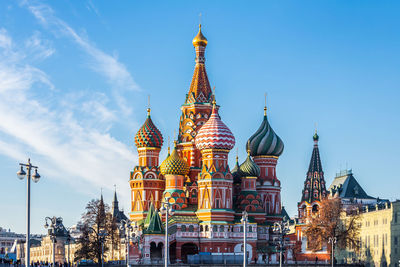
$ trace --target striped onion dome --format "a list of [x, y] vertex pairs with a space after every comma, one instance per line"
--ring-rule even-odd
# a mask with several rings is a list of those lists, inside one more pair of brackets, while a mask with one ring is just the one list
[[196, 136], [195, 141], [196, 147], [201, 150], [206, 149], [225, 149], [230, 150], [234, 147], [235, 143], [235, 138], [230, 130], [222, 121], [219, 116], [217, 109], [214, 104], [213, 108], [212, 113], [208, 121], [201, 127]]
[[250, 154], [248, 154], [247, 159], [240, 165], [239, 169], [242, 177], [258, 177], [260, 174], [260, 169], [258, 165], [250, 158]]
[[254, 157], [255, 156], [278, 156], [278, 157], [282, 154], [284, 147], [283, 141], [280, 138], [274, 131], [271, 127], [268, 121], [266, 113], [266, 108], [264, 108], [264, 117], [261, 125], [254, 135], [252, 135], [248, 141], [246, 149], [250, 150], [250, 155]]
[[186, 161], [180, 157], [177, 151], [176, 150], [176, 145], [170, 155], [168, 155], [166, 159], [162, 162], [160, 166], [160, 170], [163, 175], [169, 174], [174, 175], [182, 175], [184, 176], [188, 174], [190, 169]]
[[161, 133], [157, 127], [154, 124], [151, 119], [150, 114], [150, 109], [148, 109], [148, 115], [146, 120], [135, 136], [135, 143], [138, 148], [145, 147], [154, 147], [161, 148], [163, 143], [163, 138]]

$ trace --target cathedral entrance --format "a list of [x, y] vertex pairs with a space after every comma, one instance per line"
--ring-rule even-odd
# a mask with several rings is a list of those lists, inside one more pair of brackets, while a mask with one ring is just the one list
[[174, 243], [170, 244], [169, 248], [169, 252], [170, 262], [172, 264], [176, 263], [176, 249], [177, 245], [176, 242], [172, 242]]
[[160, 242], [157, 246], [155, 242], [151, 242], [150, 245], [150, 254], [151, 262], [154, 263], [162, 263], [163, 257], [163, 243]]
[[181, 250], [181, 258], [183, 262], [183, 263], [187, 263], [187, 256], [189, 255], [193, 255], [198, 254], [198, 249], [197, 245], [196, 245], [192, 243], [186, 243], [182, 245]]

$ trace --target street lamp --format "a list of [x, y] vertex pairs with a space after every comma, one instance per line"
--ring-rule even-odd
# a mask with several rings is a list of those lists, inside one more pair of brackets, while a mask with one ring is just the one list
[[[44, 226], [46, 229], [49, 228], [49, 234], [52, 241], [53, 247], [53, 258], [53, 267], [55, 267], [55, 243], [57, 242], [56, 237], [57, 231], [63, 229], [62, 220], [62, 218], [53, 216], [52, 218], [48, 217], [45, 217], [45, 224]], [[50, 225], [49, 226], [48, 221], [50, 221]]]
[[331, 255], [332, 253], [331, 260], [331, 266], [333, 267], [334, 265], [334, 245], [337, 241], [337, 238], [335, 237], [329, 237], [328, 242], [329, 243], [331, 243], [332, 249]]
[[246, 211], [243, 211], [242, 216], [241, 222], [243, 223], [244, 234], [243, 237], [243, 250], [244, 256], [243, 263], [243, 267], [246, 267], [247, 265], [247, 231], [248, 215]]
[[140, 228], [138, 226], [136, 221], [133, 228], [133, 230], [132, 239], [135, 244], [136, 242], [139, 250], [139, 261], [142, 257], [142, 251], [143, 245], [141, 241], [142, 241], [142, 238], [143, 234]]
[[[28, 163], [27, 164], [23, 163], [19, 163], [20, 167], [20, 169], [17, 173], [17, 177], [21, 180], [23, 180], [26, 176], [27, 178], [27, 210], [26, 225], [27, 229], [26, 238], [26, 254], [25, 265], [26, 267], [30, 266], [30, 180], [32, 177], [32, 180], [36, 183], [40, 180], [40, 176], [37, 171], [38, 167], [31, 164], [30, 159], [28, 159]], [[31, 172], [32, 168], [36, 171], [34, 173], [31, 177]], [[24, 167], [26, 168], [27, 172], [28, 173], [25, 172]]]
[[105, 230], [100, 230], [98, 233], [93, 227], [89, 227], [89, 230], [93, 231], [96, 235], [97, 236], [97, 240], [101, 242], [101, 267], [104, 267], [104, 245], [105, 239], [108, 234]]
[[67, 261], [69, 267], [70, 265], [70, 244], [72, 239], [70, 234], [71, 232], [71, 227], [70, 227], [66, 229], [67, 231], [67, 240], [68, 248]]
[[273, 228], [273, 232], [279, 234], [279, 238], [280, 254], [280, 261], [279, 259], [280, 265], [278, 266], [282, 267], [282, 255], [284, 243], [284, 237], [289, 231], [289, 223], [287, 220], [286, 222], [282, 221], [280, 222], [275, 222]]
[[[123, 219], [120, 226], [121, 231], [123, 231], [125, 236], [126, 249], [126, 263], [127, 267], [129, 267], [129, 254], [130, 252], [129, 249], [131, 239], [134, 243], [138, 243], [137, 244], [141, 255], [141, 241], [142, 233], [139, 228], [137, 224], [137, 222], [136, 221], [133, 228], [132, 225], [132, 221]], [[131, 238], [131, 234], [132, 232], [132, 236]]]
[[165, 198], [165, 202], [162, 202], [161, 205], [162, 205], [161, 209], [161, 213], [164, 214], [165, 214], [165, 248], [164, 262], [165, 262], [164, 266], [167, 267], [168, 265], [169, 255], [168, 246], [169, 248], [168, 239], [168, 218], [169, 214], [171, 217], [174, 213], [175, 212], [172, 206], [169, 202], [169, 199], [171, 198]]

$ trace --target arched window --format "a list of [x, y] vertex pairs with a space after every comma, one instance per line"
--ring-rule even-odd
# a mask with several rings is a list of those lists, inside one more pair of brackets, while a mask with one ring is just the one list
[[184, 232], [186, 232], [186, 225], [182, 225], [181, 227], [181, 231]]
[[222, 224], [220, 227], [220, 232], [224, 232], [224, 226]]
[[205, 230], [206, 232], [209, 231], [209, 228], [207, 224], [205, 227]]
[[218, 231], [218, 229], [217, 225], [214, 225], [213, 227], [213, 231], [216, 232]]
[[203, 225], [200, 225], [200, 230], [202, 233], [203, 229]]
[[189, 225], [188, 230], [190, 232], [194, 232], [194, 229], [193, 225]]

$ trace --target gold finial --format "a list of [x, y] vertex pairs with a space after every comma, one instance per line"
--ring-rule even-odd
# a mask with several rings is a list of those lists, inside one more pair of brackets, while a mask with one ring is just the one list
[[250, 155], [250, 140], [248, 140], [247, 143], [247, 153], [249, 157]]
[[317, 122], [315, 122], [315, 134], [317, 134]]
[[265, 117], [267, 114], [267, 93], [264, 94], [265, 99], [264, 114]]
[[174, 140], [174, 148], [176, 148], [177, 144], [177, 140]]
[[151, 112], [150, 103], [150, 95], [148, 95], [148, 102], [147, 115], [150, 116], [150, 110]]
[[236, 162], [238, 162], [238, 146], [236, 149]]
[[170, 136], [168, 136], [168, 155], [170, 155]]
[[206, 47], [208, 42], [206, 37], [202, 34], [201, 28], [201, 24], [199, 24], [199, 31], [197, 35], [195, 37], [192, 42], [195, 47], [200, 46]]
[[215, 85], [212, 90], [213, 92], [213, 98], [212, 103], [214, 107], [216, 104], [215, 89]]

